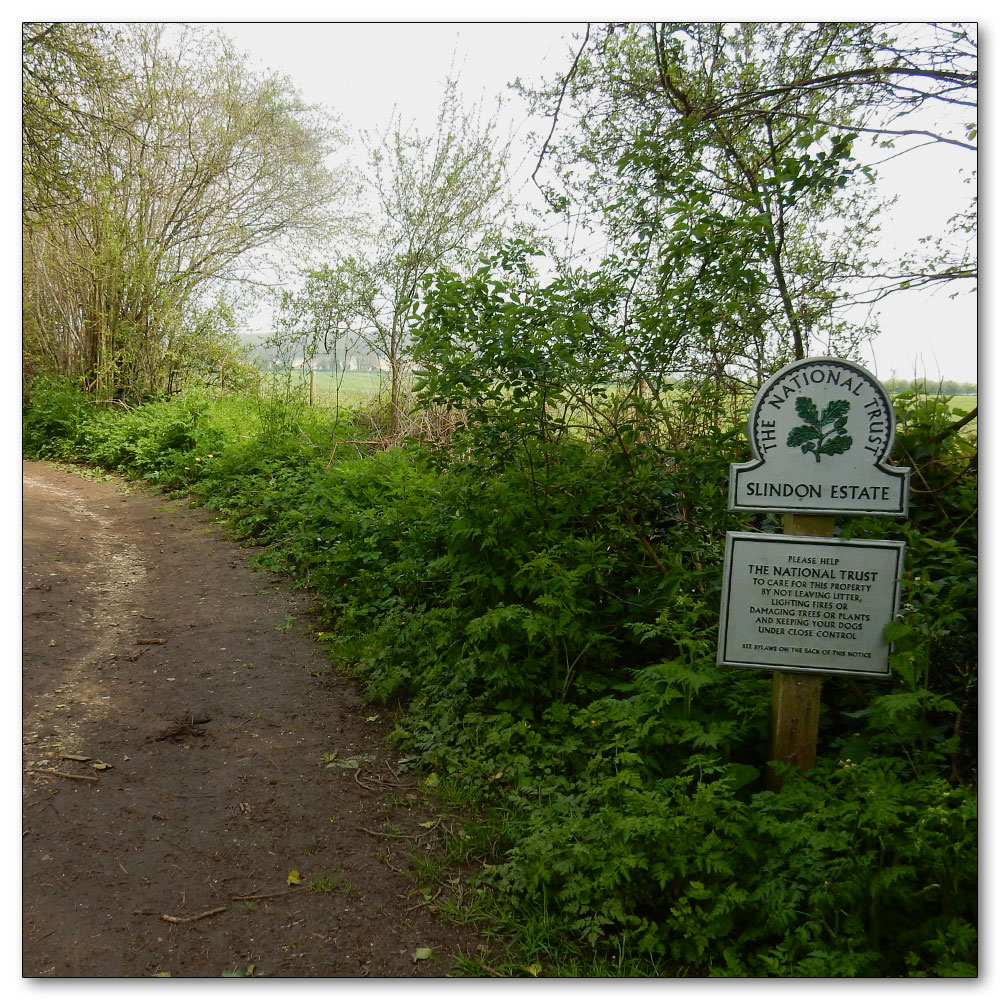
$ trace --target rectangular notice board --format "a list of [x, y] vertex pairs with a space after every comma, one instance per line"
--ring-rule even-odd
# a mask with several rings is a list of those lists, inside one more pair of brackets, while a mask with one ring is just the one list
[[850, 540], [804, 536], [728, 532], [727, 536], [718, 655], [719, 666], [884, 677], [890, 676], [889, 648], [882, 631], [898, 612], [905, 546], [901, 541], [875, 540]]

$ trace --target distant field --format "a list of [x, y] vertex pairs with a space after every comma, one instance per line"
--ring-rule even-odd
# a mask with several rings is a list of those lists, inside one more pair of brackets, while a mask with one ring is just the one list
[[[354, 404], [361, 403], [377, 395], [383, 385], [383, 376], [377, 373], [357, 372], [314, 372], [313, 377], [313, 401], [316, 406], [334, 406], [338, 401], [342, 404]], [[308, 372], [297, 371], [276, 373], [272, 376], [278, 388], [286, 386], [302, 393], [304, 397], [308, 397], [310, 385], [310, 376]]]
[[[384, 389], [388, 388], [388, 376], [377, 373], [357, 372], [315, 372], [313, 385], [314, 403], [318, 406], [332, 406], [338, 401], [343, 404], [351, 404], [362, 403], [376, 396]], [[966, 413], [975, 408], [978, 402], [978, 395], [955, 395], [950, 398], [949, 406], [955, 410]], [[309, 379], [308, 373], [294, 373], [293, 378], [301, 378], [302, 390], [308, 393]]]
[[960, 410], [964, 413], [968, 412], [976, 407], [978, 402], [978, 395], [957, 395], [950, 398], [949, 406], [953, 409]]
[[347, 372], [315, 372], [314, 377], [315, 404], [322, 405], [333, 402], [338, 398], [343, 403], [353, 403], [362, 402], [378, 394], [382, 385], [383, 376], [377, 373]]

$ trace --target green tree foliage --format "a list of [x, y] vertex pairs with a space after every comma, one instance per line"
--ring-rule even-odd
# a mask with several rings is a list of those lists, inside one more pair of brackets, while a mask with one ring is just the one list
[[887, 637], [897, 645], [891, 664], [897, 679], [893, 693], [844, 708], [863, 718], [877, 714], [881, 733], [872, 744], [858, 743], [860, 751], [883, 750], [908, 756], [911, 770], [947, 774], [951, 781], [976, 781], [978, 752], [977, 702], [978, 698], [978, 444], [973, 422], [976, 411], [965, 413], [950, 406], [947, 398], [910, 390], [897, 397], [897, 462], [913, 468], [909, 519], [901, 526], [888, 530], [878, 519], [863, 519], [846, 524], [844, 534], [865, 537], [897, 537], [906, 540], [909, 564], [902, 613], [887, 631]]
[[[808, 90], [785, 100], [784, 113], [746, 113], [733, 117], [709, 113], [729, 92], [817, 70], [828, 51], [826, 44], [799, 25], [739, 24], [606, 25], [581, 46], [581, 58], [560, 87], [575, 123], [549, 142], [542, 161], [552, 160], [564, 194], [549, 184], [550, 198], [581, 206], [617, 250], [642, 264], [635, 293], [657, 303], [664, 323], [686, 349], [674, 362], [719, 375], [736, 366], [758, 379], [775, 361], [804, 356], [818, 341], [856, 340], [833, 311], [837, 279], [853, 273], [860, 248], [868, 237], [871, 213], [852, 151], [855, 133], [833, 131], [823, 117], [846, 123], [849, 111]], [[856, 221], [831, 246], [830, 220], [846, 216]], [[542, 105], [551, 100], [544, 91], [535, 97]]]
[[355, 259], [351, 258], [335, 267], [326, 264], [306, 273], [301, 287], [295, 291], [282, 291], [276, 320], [277, 332], [266, 344], [277, 350], [279, 360], [289, 363], [296, 358], [310, 360], [321, 355], [335, 354], [346, 359], [351, 352], [364, 342], [364, 314], [374, 292], [357, 268]]
[[[25, 235], [25, 338], [29, 365], [80, 376], [102, 395], [132, 400], [172, 389], [198, 349], [194, 332], [203, 326], [221, 291], [248, 277], [267, 255], [291, 239], [314, 238], [328, 231], [331, 201], [337, 190], [324, 162], [333, 137], [302, 103], [286, 79], [252, 76], [220, 38], [200, 31], [148, 24], [124, 26], [106, 45], [106, 58], [118, 74], [76, 97], [75, 127], [60, 139], [60, 162], [72, 164], [72, 182], [79, 194], [65, 209], [46, 205], [31, 214]], [[52, 28], [56, 38], [74, 38], [73, 30], [61, 25]]]
[[22, 22], [22, 207], [27, 224], [38, 223], [44, 213], [68, 207], [80, 197], [71, 147], [82, 139], [93, 124], [93, 96], [99, 89], [115, 86], [117, 73], [108, 46], [108, 31], [104, 26], [95, 24], [67, 24], [56, 22]]
[[[427, 276], [413, 330], [418, 393], [425, 402], [463, 410], [472, 419], [472, 432], [481, 438], [481, 454], [492, 453], [499, 462], [514, 460], [526, 438], [556, 443], [573, 438], [616, 451], [624, 469], [635, 471], [630, 457], [642, 450], [678, 452], [695, 436], [727, 434], [737, 422], [734, 407], [742, 407], [740, 386], [733, 392], [713, 378], [678, 381], [665, 361], [680, 350], [673, 331], [661, 328], [659, 309], [633, 297], [636, 269], [630, 261], [609, 257], [598, 271], [578, 270], [542, 281], [531, 262], [540, 257], [543, 270], [551, 261], [523, 240], [510, 241], [467, 278], [445, 269]], [[688, 407], [680, 419], [676, 403], [686, 399]]]
[[[554, 84], [531, 92], [535, 108], [554, 117], [536, 172], [551, 204], [604, 232], [615, 250], [641, 265], [634, 294], [658, 305], [662, 323], [687, 345], [687, 356], [668, 359], [704, 371], [744, 370], [757, 382], [778, 363], [818, 351], [846, 355], [871, 331], [848, 325], [841, 310], [856, 279], [877, 280], [882, 266], [870, 260], [878, 206], [871, 200], [870, 175], [854, 158], [859, 136], [873, 133], [900, 142], [919, 131], [901, 120], [909, 111], [935, 101], [974, 103], [976, 79], [974, 43], [964, 28], [898, 41], [892, 25], [841, 23], [808, 24], [740, 22], [590, 25], [570, 70]], [[969, 137], [938, 136], [943, 141], [964, 143]]]

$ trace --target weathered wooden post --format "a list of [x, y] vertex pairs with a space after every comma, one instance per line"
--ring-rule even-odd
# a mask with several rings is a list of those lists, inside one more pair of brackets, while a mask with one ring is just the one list
[[[894, 439], [894, 413], [885, 389], [862, 367], [840, 359], [823, 357], [794, 362], [781, 370], [760, 389], [750, 413], [748, 433], [755, 459], [730, 467], [730, 510], [782, 513], [784, 534], [727, 532], [718, 664], [723, 666], [773, 670], [769, 761], [790, 764], [805, 772], [815, 765], [822, 676], [839, 674], [889, 677], [888, 648], [881, 633], [898, 609], [904, 550], [903, 542], [835, 539], [834, 517], [841, 515], [906, 516], [910, 470], [884, 464]], [[768, 788], [780, 790], [783, 777], [773, 770], [768, 773]]]
[[[772, 703], [769, 736], [769, 760], [792, 765], [803, 771], [810, 770], [815, 764], [818, 727], [821, 703], [822, 677], [818, 675], [775, 670], [772, 676]], [[834, 518], [785, 513], [783, 520], [785, 534], [821, 537], [834, 537]], [[770, 769], [766, 776], [767, 787], [775, 791], [781, 787], [782, 775]]]

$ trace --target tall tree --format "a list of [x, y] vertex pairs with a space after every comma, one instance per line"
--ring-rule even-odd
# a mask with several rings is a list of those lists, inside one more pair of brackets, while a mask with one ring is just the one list
[[498, 136], [496, 118], [483, 121], [481, 109], [465, 110], [457, 93], [457, 80], [448, 79], [442, 96], [433, 135], [423, 135], [414, 127], [406, 129], [397, 116], [377, 142], [370, 138], [369, 189], [374, 204], [375, 226], [354, 264], [362, 286], [368, 291], [362, 296], [369, 343], [387, 360], [390, 374], [390, 416], [392, 432], [399, 428], [402, 386], [408, 365], [404, 353], [409, 322], [422, 276], [439, 265], [468, 265], [498, 239], [501, 219], [509, 204], [505, 176], [507, 149]]
[[292, 241], [314, 240], [327, 234], [338, 186], [324, 162], [337, 135], [300, 99], [286, 78], [252, 75], [222, 37], [202, 30], [138, 23], [124, 26], [108, 43], [108, 61], [122, 70], [118, 78], [92, 88], [83, 98], [83, 125], [64, 138], [65, 158], [72, 162], [78, 196], [68, 208], [35, 212], [25, 236], [26, 343], [61, 370], [80, 374], [103, 393], [131, 399], [166, 389], [197, 346], [189, 334], [226, 286], [250, 279], [256, 267]]
[[390, 432], [395, 433], [401, 422], [403, 390], [409, 367], [406, 352], [409, 325], [423, 275], [440, 266], [465, 267], [497, 241], [509, 200], [505, 171], [508, 146], [498, 139], [496, 117], [483, 120], [481, 108], [464, 109], [455, 79], [446, 82], [433, 134], [423, 134], [414, 126], [406, 127], [397, 115], [380, 136], [362, 135], [369, 152], [365, 175], [367, 223], [354, 245], [343, 252], [336, 263], [310, 272], [301, 291], [284, 299], [284, 314], [301, 333], [322, 331], [326, 351], [339, 338], [360, 338], [380, 357], [388, 369]]
[[975, 87], [975, 63], [964, 56], [968, 33], [898, 42], [886, 26], [872, 24], [660, 23], [590, 26], [569, 71], [555, 83], [531, 93], [537, 109], [546, 109], [554, 121], [543, 145], [536, 177], [553, 168], [544, 189], [552, 205], [592, 220], [616, 250], [636, 262], [635, 296], [659, 303], [665, 335], [657, 362], [721, 373], [739, 367], [758, 378], [779, 362], [823, 346], [846, 353], [865, 332], [847, 324], [836, 308], [847, 303], [845, 288], [857, 277], [873, 277], [880, 269], [869, 259], [878, 208], [865, 184], [872, 174], [854, 159], [859, 136], [875, 132], [888, 142], [913, 137], [963, 143], [971, 136], [938, 135], [905, 124], [906, 112], [929, 101], [963, 101]]

